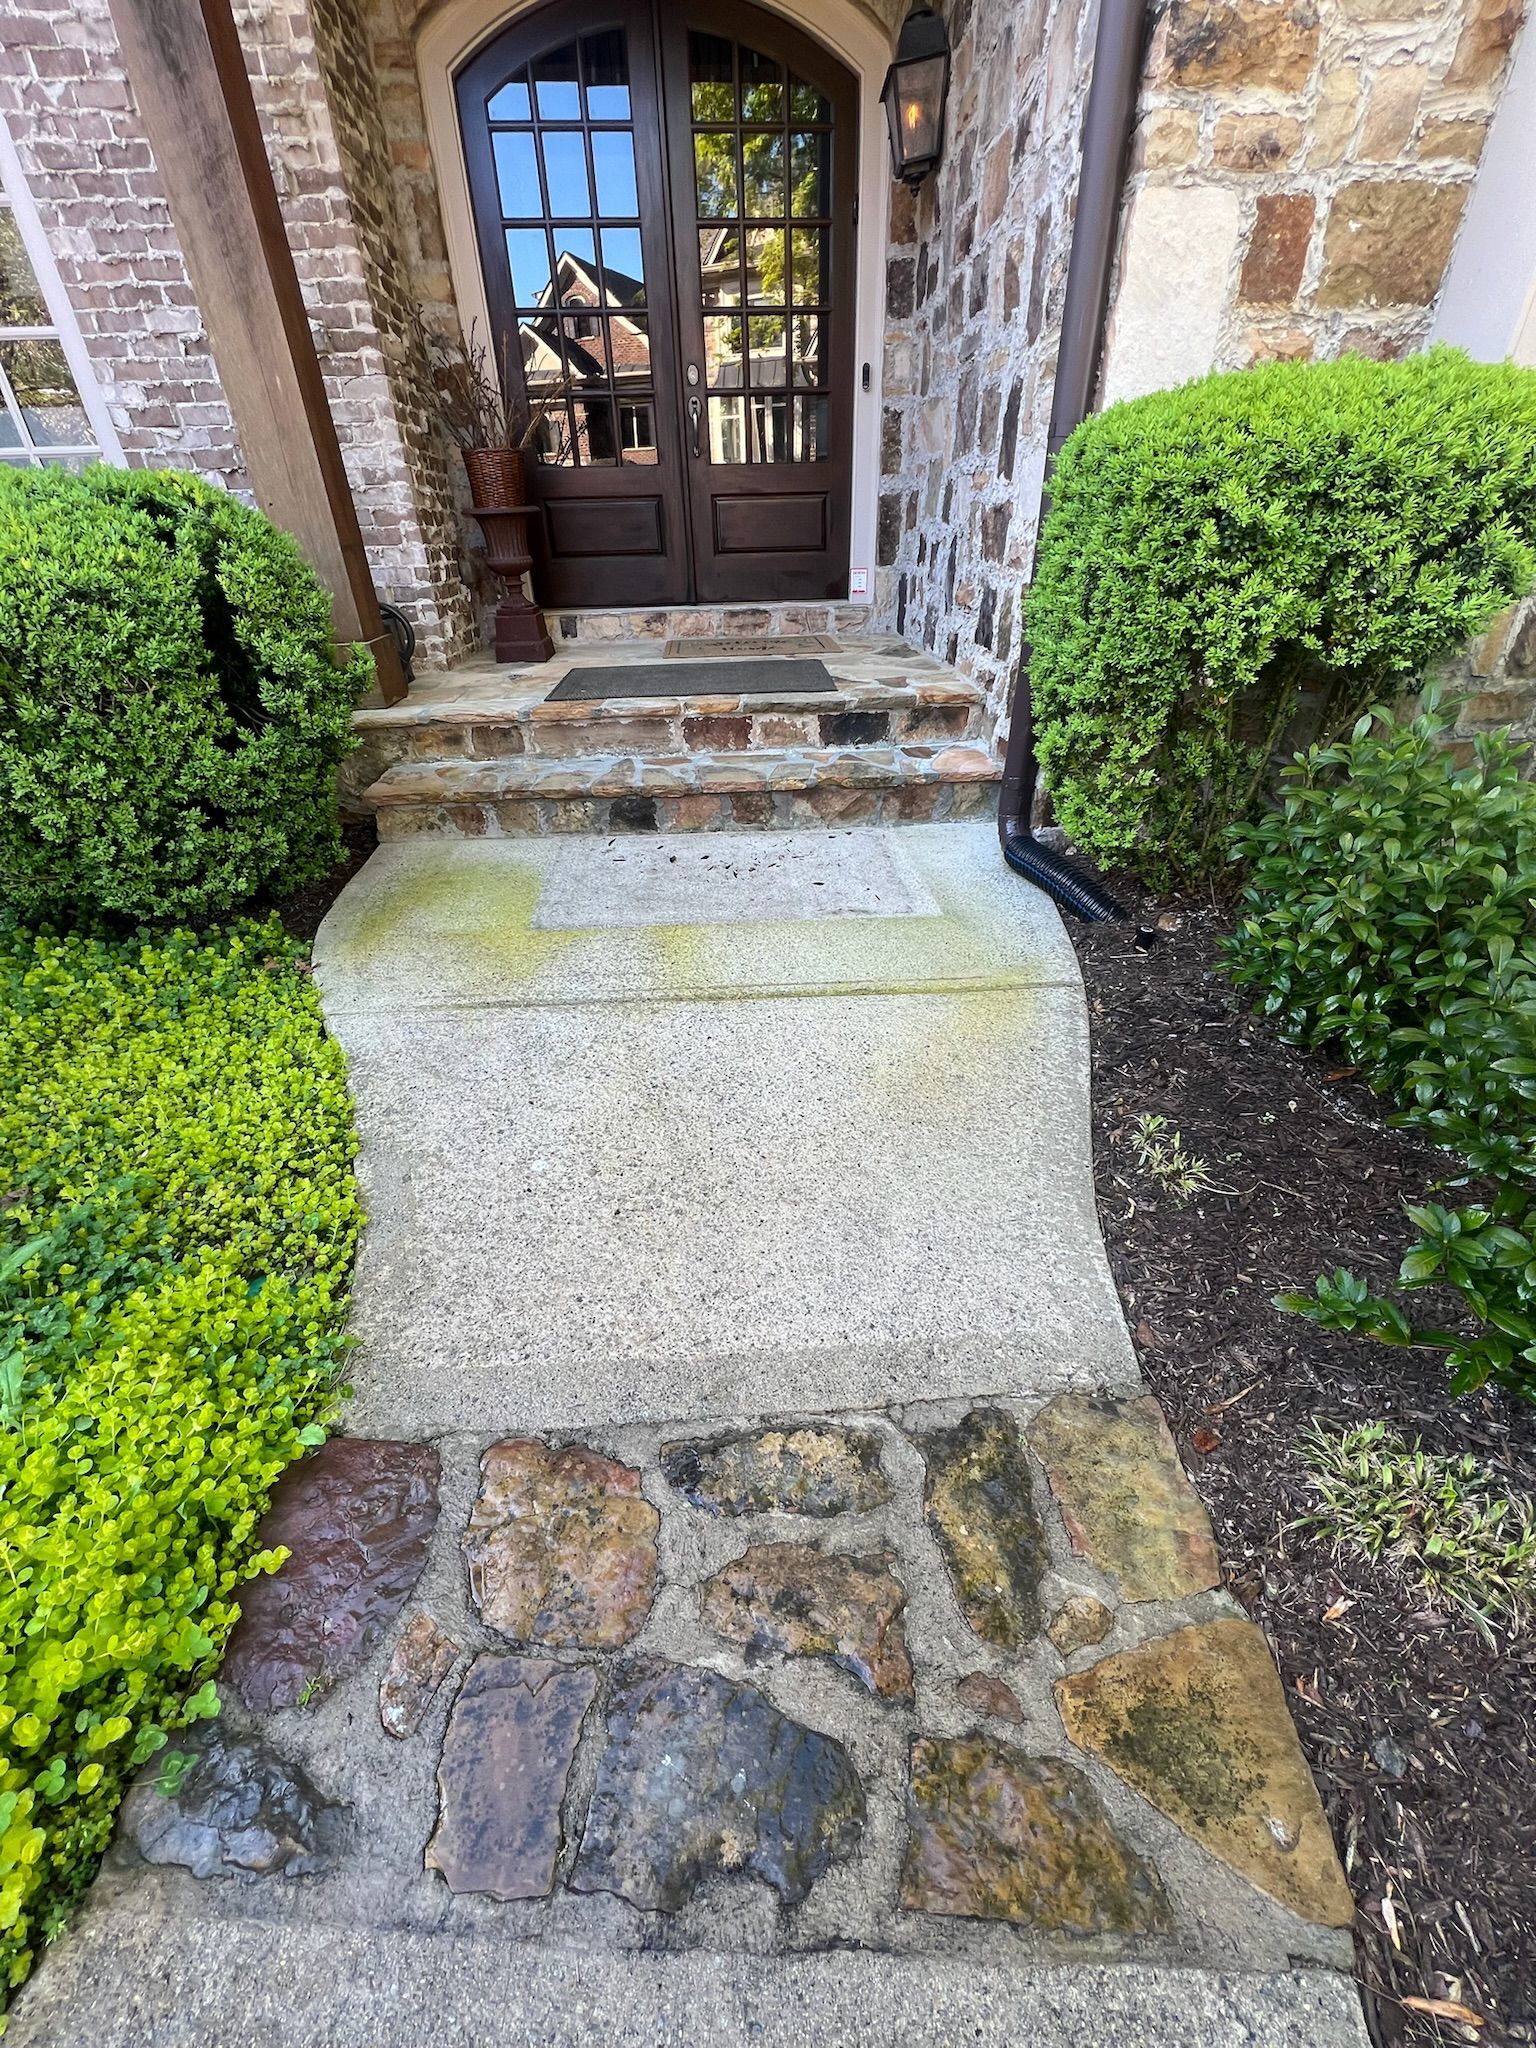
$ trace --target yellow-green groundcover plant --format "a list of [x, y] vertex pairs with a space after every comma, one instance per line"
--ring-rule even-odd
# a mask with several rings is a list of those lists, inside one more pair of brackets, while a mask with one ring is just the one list
[[273, 923], [115, 943], [0, 928], [0, 1964], [10, 1985], [25, 1976], [42, 1942], [59, 1931], [109, 1837], [122, 1787], [181, 1724], [218, 1710], [211, 1678], [237, 1613], [240, 1582], [277, 1561], [258, 1549], [257, 1525], [282, 1468], [322, 1436], [339, 1400], [346, 1288], [361, 1219], [352, 1168], [355, 1143], [341, 1051], [326, 1035], [300, 950]]

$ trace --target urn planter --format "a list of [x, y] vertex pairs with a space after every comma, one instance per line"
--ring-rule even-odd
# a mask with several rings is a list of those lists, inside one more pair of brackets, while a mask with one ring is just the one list
[[507, 447], [463, 451], [472, 494], [471, 514], [483, 530], [487, 563], [503, 582], [507, 592], [495, 615], [494, 651], [498, 660], [510, 662], [539, 662], [551, 659], [554, 649], [540, 610], [524, 592], [522, 577], [533, 565], [527, 537], [527, 521], [538, 509], [527, 501], [524, 452]]

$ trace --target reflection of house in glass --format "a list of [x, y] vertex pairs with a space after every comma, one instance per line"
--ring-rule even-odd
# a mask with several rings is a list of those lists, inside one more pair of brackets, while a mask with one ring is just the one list
[[808, 395], [823, 383], [823, 314], [798, 308], [821, 300], [825, 239], [819, 230], [792, 230], [787, 240], [784, 227], [755, 228], [723, 223], [700, 230], [700, 273], [712, 460], [722, 463], [818, 460], [828, 454], [826, 397]]
[[534, 443], [541, 462], [569, 465], [653, 464], [657, 461], [648, 319], [643, 282], [565, 249], [559, 249], [554, 282], [540, 294], [540, 312], [521, 317], [520, 336], [525, 382], [531, 407], [550, 401]]

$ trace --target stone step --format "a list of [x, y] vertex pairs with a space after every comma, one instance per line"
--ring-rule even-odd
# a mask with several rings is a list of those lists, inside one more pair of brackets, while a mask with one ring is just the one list
[[644, 755], [622, 753], [565, 758], [442, 759], [396, 762], [363, 792], [383, 841], [430, 834], [473, 837], [536, 836], [559, 832], [648, 832], [783, 828], [835, 824], [897, 824], [983, 817], [995, 807], [1001, 765], [986, 747], [968, 743], [887, 745], [736, 749]]
[[368, 731], [399, 734], [398, 760], [426, 761], [444, 759], [488, 760], [530, 755], [566, 758], [600, 754], [663, 754], [948, 741], [975, 737], [984, 705], [978, 691], [959, 679], [916, 678], [894, 683], [853, 682], [833, 692], [775, 692], [526, 703], [484, 708], [446, 707], [410, 717], [409, 701], [389, 723], [371, 717]]
[[864, 633], [869, 626], [873, 608], [869, 604], [837, 601], [817, 603], [746, 604], [652, 607], [546, 609], [545, 619], [558, 653], [562, 646], [600, 642], [686, 638], [715, 638], [740, 635], [821, 634], [844, 635]]

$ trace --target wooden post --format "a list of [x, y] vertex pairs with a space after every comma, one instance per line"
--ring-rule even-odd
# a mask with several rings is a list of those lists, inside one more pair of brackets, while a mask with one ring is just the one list
[[384, 702], [399, 702], [406, 690], [395, 644], [383, 625], [229, 0], [109, 0], [123, 55], [238, 434], [252, 491], [263, 511], [291, 534], [331, 594], [337, 639], [365, 642], [373, 655]]

